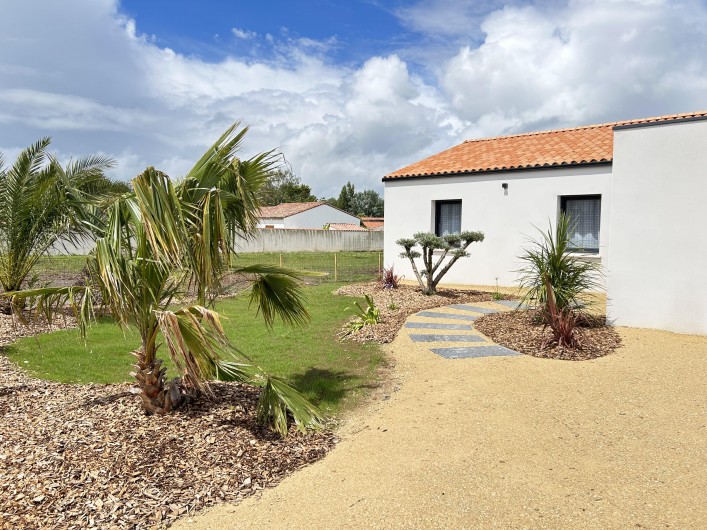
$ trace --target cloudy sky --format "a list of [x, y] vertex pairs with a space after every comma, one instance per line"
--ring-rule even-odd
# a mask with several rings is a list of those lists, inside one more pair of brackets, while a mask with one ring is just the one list
[[237, 119], [251, 127], [244, 155], [278, 147], [297, 175], [319, 196], [335, 196], [346, 181], [382, 191], [382, 175], [467, 139], [487, 136], [707, 109], [707, 2], [695, 0], [504, 0], [336, 0], [235, 2], [226, 0], [175, 1], [171, 0], [0, 0], [0, 150], [9, 161], [25, 146], [45, 135], [53, 136], [53, 150], [62, 158], [100, 152], [112, 155], [119, 162], [113, 176], [128, 180], [149, 164], [180, 177], [225, 128]]

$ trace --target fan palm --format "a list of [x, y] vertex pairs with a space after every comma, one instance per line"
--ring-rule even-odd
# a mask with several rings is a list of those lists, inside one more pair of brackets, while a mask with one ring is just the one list
[[[208, 382], [213, 379], [234, 380], [258, 384], [263, 387], [258, 408], [258, 418], [283, 434], [287, 433], [287, 420], [289, 412], [300, 429], [319, 426], [320, 417], [315, 407], [281, 380], [266, 374], [228, 341], [213, 305], [225, 271], [247, 275], [253, 279], [251, 298], [269, 326], [277, 315], [291, 324], [305, 323], [308, 318], [295, 273], [287, 270], [268, 266], [231, 267], [234, 236], [249, 237], [255, 225], [259, 191], [274, 163], [274, 153], [266, 152], [244, 161], [235, 157], [247, 130], [234, 124], [203, 156], [181, 182], [176, 184], [165, 174], [150, 167], [132, 181], [133, 193], [114, 197], [105, 212], [95, 250], [87, 261], [91, 281], [86, 286], [29, 290], [13, 294], [13, 300], [35, 296], [37, 309], [49, 317], [66, 304], [73, 308], [83, 334], [92, 316], [92, 298], [99, 293], [119, 325], [136, 327], [141, 337], [141, 346], [133, 354], [136, 358], [134, 375], [139, 390], [143, 408], [147, 413], [167, 413], [185, 401], [203, 393], [212, 393]], [[180, 376], [166, 382], [166, 371], [157, 355], [160, 345], [157, 338], [161, 331], [169, 354]], [[196, 293], [195, 303], [176, 309], [171, 308], [174, 301], [185, 296], [191, 286]]]
[[105, 180], [104, 171], [113, 165], [112, 159], [102, 156], [92, 156], [69, 162], [64, 168], [46, 151], [52, 140], [44, 137], [21, 152], [12, 166], [6, 168], [0, 155], [0, 284], [4, 291], [14, 291], [20, 288], [35, 264], [52, 247], [62, 242], [69, 243], [87, 234], [91, 225], [90, 209], [88, 205], [89, 194]]

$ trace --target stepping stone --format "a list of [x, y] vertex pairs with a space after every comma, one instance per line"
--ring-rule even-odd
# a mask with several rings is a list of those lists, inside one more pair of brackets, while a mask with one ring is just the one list
[[452, 319], [461, 320], [474, 320], [478, 317], [467, 315], [463, 315], [448, 313], [444, 313], [429, 311], [423, 311], [418, 313], [417, 312], [417, 316], [421, 316], [425, 317], [436, 318]]
[[464, 347], [440, 348], [435, 348], [431, 349], [432, 352], [445, 358], [451, 359], [464, 358], [471, 358], [497, 356], [511, 356], [520, 355], [520, 353], [498, 345], [486, 345], [488, 346]]
[[495, 309], [483, 308], [469, 305], [461, 304], [454, 304], [456, 305], [445, 306], [452, 308], [462, 310], [475, 312], [485, 314], [489, 314], [496, 313], [499, 311]]
[[518, 300], [497, 300], [493, 302], [498, 304], [503, 305], [512, 309], [524, 309], [528, 308], [528, 304], [522, 303]]
[[484, 338], [478, 335], [467, 335], [445, 334], [409, 334], [411, 339], [416, 342], [485, 342]]
[[454, 324], [431, 322], [407, 322], [405, 325], [406, 328], [424, 329], [457, 330], [471, 330], [473, 325], [469, 324]]

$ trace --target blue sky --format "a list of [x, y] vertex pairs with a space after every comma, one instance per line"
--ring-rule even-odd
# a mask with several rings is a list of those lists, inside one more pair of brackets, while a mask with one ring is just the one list
[[178, 178], [222, 132], [237, 119], [250, 126], [243, 156], [275, 148], [318, 196], [335, 196], [347, 181], [382, 192], [381, 176], [466, 139], [707, 109], [707, 4], [701, 0], [463, 0], [260, 2], [133, 0], [38, 0], [2, 3], [3, 30], [0, 34], [0, 152], [11, 161], [21, 149], [44, 135], [53, 137], [52, 149], [62, 159], [100, 152], [116, 158], [114, 177], [129, 180], [150, 164]]
[[[196, 54], [206, 60], [218, 61], [230, 54], [241, 54], [266, 57], [273, 52], [273, 45], [268, 42], [267, 35], [279, 40], [285, 38], [304, 38], [324, 42], [331, 41], [329, 57], [333, 61], [355, 63], [363, 61], [373, 55], [390, 52], [406, 40], [412, 40], [413, 34], [403, 27], [394, 12], [404, 6], [405, 2], [326, 0], [314, 0], [306, 2], [281, 1], [235, 2], [223, 0], [211, 0], [196, 2], [175, 2], [167, 0], [153, 0], [149, 2], [130, 0], [121, 2], [123, 12], [134, 18], [141, 31], [156, 36], [158, 43], [185, 54]], [[244, 36], [255, 33], [251, 38], [239, 38], [234, 35], [233, 28], [240, 30]]]

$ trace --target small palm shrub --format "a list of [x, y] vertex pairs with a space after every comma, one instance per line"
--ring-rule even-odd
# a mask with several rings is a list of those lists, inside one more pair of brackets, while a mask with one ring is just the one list
[[546, 285], [546, 292], [548, 297], [546, 313], [546, 323], [551, 328], [553, 336], [543, 344], [543, 347], [548, 347], [554, 345], [561, 347], [576, 348], [581, 348], [581, 343], [575, 332], [579, 318], [579, 314], [570, 307], [566, 307], [558, 310], [555, 300], [553, 288], [547, 276], [543, 279]]
[[551, 328], [553, 336], [544, 346], [554, 344], [561, 347], [580, 348], [581, 344], [575, 332], [575, 327], [585, 318], [577, 309], [583, 305], [580, 296], [585, 293], [602, 289], [599, 279], [601, 272], [598, 264], [586, 261], [572, 255], [570, 249], [570, 236], [572, 228], [569, 218], [563, 213], [558, 220], [556, 229], [549, 228], [547, 232], [541, 232], [541, 239], [532, 241], [532, 246], [519, 258], [527, 264], [519, 271], [520, 287], [528, 289], [521, 302], [539, 305], [542, 322]]
[[366, 303], [366, 308], [362, 307], [358, 302], [354, 302], [356, 315], [356, 318], [347, 324], [347, 335], [358, 331], [365, 326], [380, 323], [380, 311], [375, 304], [374, 300], [369, 294], [364, 295]]
[[[409, 259], [414, 273], [424, 294], [429, 295], [436, 294], [436, 287], [442, 278], [460, 258], [470, 256], [466, 249], [474, 242], [480, 242], [484, 240], [484, 234], [480, 232], [465, 231], [459, 234], [450, 234], [443, 236], [438, 236], [432, 233], [422, 232], [414, 234], [413, 238], [396, 240], [396, 244], [404, 248], [400, 256]], [[424, 268], [420, 271], [415, 262], [415, 258], [422, 258]], [[434, 250], [443, 250], [435, 262]], [[451, 253], [451, 259], [444, 265], [445, 259]], [[421, 251], [415, 249], [419, 244]]]
[[583, 260], [571, 254], [570, 245], [571, 224], [569, 219], [563, 212], [558, 220], [555, 230], [550, 226], [546, 232], [541, 232], [541, 237], [537, 240], [531, 240], [531, 245], [519, 258], [526, 264], [519, 272], [520, 287], [528, 289], [522, 301], [529, 304], [535, 304], [546, 310], [548, 302], [548, 284], [552, 287], [556, 307], [561, 312], [568, 308], [573, 309], [583, 306], [580, 297], [583, 293], [600, 291], [602, 287], [599, 281], [601, 274], [600, 266], [596, 263]]
[[384, 268], [383, 274], [381, 282], [383, 289], [389, 290], [390, 289], [396, 289], [399, 287], [401, 280], [405, 277], [396, 274], [394, 270], [394, 266], [391, 265], [389, 268]]

